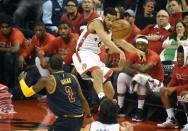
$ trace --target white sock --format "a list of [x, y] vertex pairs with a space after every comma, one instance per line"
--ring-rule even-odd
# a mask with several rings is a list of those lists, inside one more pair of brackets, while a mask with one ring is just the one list
[[169, 118], [173, 118], [174, 117], [174, 113], [173, 108], [170, 108], [166, 109], [167, 114]]
[[124, 104], [124, 101], [125, 97], [123, 96], [118, 96], [118, 104], [120, 108], [122, 108]]
[[117, 93], [120, 94], [122, 95], [119, 95], [118, 96], [118, 104], [120, 108], [122, 108], [124, 104], [125, 95], [123, 95], [121, 94], [125, 94], [127, 89], [127, 84], [128, 86], [131, 80], [131, 77], [128, 75], [124, 73], [120, 73], [117, 79]]
[[138, 109], [143, 109], [144, 104], [145, 100], [138, 100]]
[[105, 96], [104, 92], [100, 92], [99, 91], [98, 96], [100, 100]]

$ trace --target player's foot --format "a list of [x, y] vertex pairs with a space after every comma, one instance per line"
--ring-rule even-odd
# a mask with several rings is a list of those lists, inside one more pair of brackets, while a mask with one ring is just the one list
[[123, 107], [119, 109], [118, 113], [118, 117], [125, 117], [126, 115], [125, 107], [124, 109]]
[[157, 127], [162, 128], [178, 128], [178, 125], [176, 119], [174, 117], [172, 118], [167, 117], [166, 121], [160, 124], [157, 124]]
[[132, 121], [140, 122], [144, 120], [143, 109], [137, 109], [136, 113], [133, 115]]

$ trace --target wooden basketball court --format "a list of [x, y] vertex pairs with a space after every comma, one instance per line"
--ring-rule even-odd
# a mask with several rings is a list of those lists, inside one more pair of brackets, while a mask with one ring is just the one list
[[[49, 126], [52, 124], [55, 119], [55, 117], [50, 111], [48, 108], [46, 103], [40, 102], [37, 100], [23, 100], [19, 101], [14, 101], [13, 104], [15, 107], [15, 111], [18, 112], [13, 115], [0, 115], [0, 131], [47, 131]], [[157, 122], [145, 121], [143, 122], [137, 123], [133, 123], [135, 131], [180, 131], [180, 129], [158, 129], [156, 126]], [[122, 118], [117, 120], [121, 121], [119, 122], [127, 120], [131, 122], [130, 118]], [[84, 126], [87, 121], [86, 119], [83, 126]]]

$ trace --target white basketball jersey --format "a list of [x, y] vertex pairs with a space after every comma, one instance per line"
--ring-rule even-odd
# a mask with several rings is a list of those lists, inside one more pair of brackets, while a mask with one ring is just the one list
[[[84, 29], [79, 38], [77, 42], [76, 52], [77, 51], [90, 51], [96, 54], [99, 54], [99, 50], [101, 45], [101, 41], [97, 34], [93, 33], [90, 33], [88, 30], [88, 28], [84, 28]], [[103, 21], [101, 17], [97, 17], [99, 18], [93, 19], [95, 20], [97, 19]], [[111, 37], [111, 34], [109, 34], [109, 37]]]
[[120, 129], [120, 128], [119, 124], [104, 124], [100, 122], [96, 121], [95, 121], [91, 123], [90, 131], [119, 131]]

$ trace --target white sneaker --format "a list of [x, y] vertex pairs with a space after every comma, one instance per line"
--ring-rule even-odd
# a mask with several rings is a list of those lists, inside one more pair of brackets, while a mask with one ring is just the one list
[[167, 118], [166, 121], [160, 124], [157, 124], [157, 127], [162, 128], [173, 128], [177, 129], [178, 127], [177, 123], [175, 119], [176, 118]]
[[183, 129], [180, 131], [188, 131], [188, 123], [186, 124], [185, 124]]

